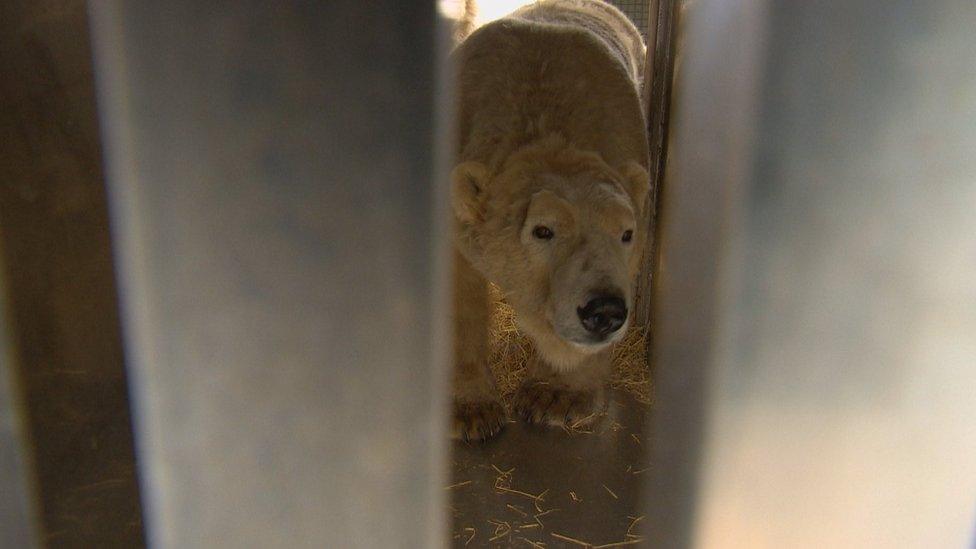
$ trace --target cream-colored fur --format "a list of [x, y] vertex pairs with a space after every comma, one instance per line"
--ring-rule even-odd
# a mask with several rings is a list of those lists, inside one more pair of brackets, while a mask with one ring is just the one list
[[609, 349], [627, 326], [609, 334], [595, 333], [582, 325], [583, 308], [595, 296], [612, 295], [632, 306], [632, 283], [645, 235], [639, 220], [648, 189], [648, 145], [638, 92], [644, 52], [638, 33], [619, 11], [597, 0], [549, 0], [533, 4], [473, 32], [454, 53], [458, 71], [458, 156], [451, 180], [456, 244], [454, 434], [469, 439], [488, 438], [502, 428], [505, 416], [487, 368], [487, 280], [497, 284], [515, 311], [520, 328], [534, 341], [539, 359], [531, 365], [530, 377], [515, 398], [516, 413], [533, 423], [562, 424], [586, 418], [606, 404], [604, 384], [609, 371]]

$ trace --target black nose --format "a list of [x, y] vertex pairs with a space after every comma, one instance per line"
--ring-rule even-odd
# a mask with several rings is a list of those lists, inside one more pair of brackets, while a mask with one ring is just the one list
[[578, 307], [577, 312], [582, 324], [587, 331], [601, 336], [605, 336], [618, 330], [624, 323], [627, 317], [627, 310], [625, 302], [621, 298], [613, 296], [600, 296], [591, 300], [583, 307]]

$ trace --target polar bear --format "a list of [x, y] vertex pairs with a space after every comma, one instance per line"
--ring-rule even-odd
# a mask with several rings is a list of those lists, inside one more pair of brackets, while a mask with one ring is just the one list
[[639, 32], [616, 8], [597, 0], [544, 0], [522, 8], [473, 32], [452, 52], [457, 72], [458, 124], [456, 160], [451, 177], [455, 253], [453, 417], [453, 436], [469, 440], [487, 439], [500, 431], [507, 418], [488, 368], [488, 281], [495, 283], [515, 312], [517, 324], [537, 348], [527, 378], [514, 399], [515, 414], [531, 423], [553, 425], [575, 424], [590, 418], [606, 406], [611, 346], [624, 335], [632, 307], [633, 284], [647, 230], [640, 222], [649, 186], [647, 133], [639, 95], [645, 51]]

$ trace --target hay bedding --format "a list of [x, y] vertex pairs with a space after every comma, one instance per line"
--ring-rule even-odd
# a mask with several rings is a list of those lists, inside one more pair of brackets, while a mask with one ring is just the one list
[[[490, 297], [492, 304], [492, 316], [490, 328], [491, 350], [489, 365], [497, 381], [499, 390], [506, 405], [510, 405], [515, 392], [524, 378], [526, 365], [533, 351], [532, 344], [516, 327], [514, 313], [511, 307], [505, 303], [500, 291], [493, 284], [490, 288]], [[631, 327], [625, 336], [614, 348], [612, 357], [614, 368], [611, 380], [611, 386], [629, 393], [639, 402], [649, 405], [652, 401], [652, 391], [646, 353], [646, 330], [642, 327]]]

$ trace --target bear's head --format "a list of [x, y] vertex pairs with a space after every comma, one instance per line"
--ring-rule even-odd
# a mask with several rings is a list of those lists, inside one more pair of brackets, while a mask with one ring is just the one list
[[645, 232], [639, 223], [641, 209], [649, 187], [648, 172], [636, 161], [612, 168], [596, 153], [579, 150], [559, 139], [549, 139], [524, 148], [509, 156], [494, 173], [481, 163], [468, 161], [457, 165], [452, 174], [452, 204], [458, 226], [457, 243], [463, 255], [491, 281], [499, 287], [515, 311], [519, 326], [538, 342], [565, 347], [582, 354], [598, 352], [623, 336], [632, 307], [633, 279], [638, 265]]

